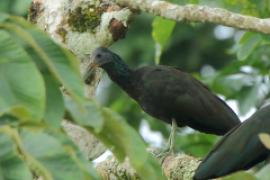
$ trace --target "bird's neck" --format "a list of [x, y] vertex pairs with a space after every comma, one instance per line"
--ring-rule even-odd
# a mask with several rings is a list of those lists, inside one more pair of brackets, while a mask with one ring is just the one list
[[115, 62], [109, 63], [107, 64], [102, 67], [107, 73], [112, 81], [113, 81], [124, 90], [131, 96], [134, 97], [132, 79], [132, 74], [133, 70], [132, 70], [122, 61], [120, 60]]

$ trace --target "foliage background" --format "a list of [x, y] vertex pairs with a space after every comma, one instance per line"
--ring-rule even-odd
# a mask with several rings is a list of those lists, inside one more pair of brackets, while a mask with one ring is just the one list
[[[196, 77], [208, 85], [213, 92], [217, 93], [227, 100], [233, 100], [237, 105], [237, 112], [242, 116], [261, 106], [269, 101], [269, 85], [270, 51], [269, 46], [270, 40], [268, 36], [252, 32], [247, 32], [204, 23], [196, 23], [184, 22], [176, 23], [168, 21], [142, 13], [134, 18], [125, 39], [114, 44], [111, 49], [121, 55], [126, 62], [132, 67], [139, 67], [145, 65], [158, 63], [178, 67], [184, 71], [191, 73]], [[115, 85], [109, 81], [107, 76], [104, 74], [97, 93], [97, 99], [103, 105], [121, 114], [125, 119], [132, 126], [139, 132], [142, 127], [142, 121], [147, 122], [152, 131], [161, 132], [162, 138], [162, 144], [166, 143], [169, 133], [169, 126], [150, 117], [141, 111], [134, 101], [133, 101]], [[232, 11], [263, 18], [269, 16], [270, 6], [270, 0], [257, 1], [253, 0], [219, 0], [215, 1], [203, 0], [171, 0], [171, 2], [182, 4], [192, 3], [205, 5], [215, 7], [221, 7]], [[190, 129], [180, 129], [176, 140], [177, 150], [202, 158], [217, 140], [217, 137], [196, 132]], [[27, 16], [27, 10], [29, 6], [30, 0], [0, 1], [0, 11], [25, 17]], [[241, 174], [236, 176], [246, 176], [250, 179], [265, 179], [269, 165], [254, 175]], [[32, 137], [25, 135], [26, 139]], [[226, 37], [221, 36], [227, 33]], [[260, 169], [261, 166], [254, 170]]]

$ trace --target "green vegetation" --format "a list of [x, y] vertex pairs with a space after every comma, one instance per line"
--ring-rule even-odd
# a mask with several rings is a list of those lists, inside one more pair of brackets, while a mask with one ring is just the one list
[[[140, 176], [151, 179], [162, 179], [161, 170], [157, 162], [150, 154], [145, 151], [146, 146], [140, 137], [133, 128], [128, 125], [119, 115], [109, 109], [98, 106], [95, 102], [85, 99], [83, 95], [83, 85], [80, 77], [78, 61], [70, 52], [62, 48], [56, 44], [43, 32], [21, 18], [4, 14], [0, 14], [0, 63], [1, 75], [0, 82], [1, 86], [0, 97], [0, 121], [1, 121], [0, 132], [1, 142], [6, 149], [2, 149], [5, 153], [0, 160], [2, 175], [4, 179], [11, 177], [15, 179], [23, 178], [27, 179], [31, 176], [30, 171], [47, 179], [96, 179], [97, 177], [92, 167], [78, 149], [61, 129], [60, 124], [66, 110], [71, 116], [71, 120], [87, 129], [94, 134], [106, 145], [111, 149], [119, 160], [123, 161], [125, 157], [129, 157], [131, 163]], [[60, 85], [64, 85], [67, 96], [63, 96], [60, 90]], [[15, 170], [19, 172], [15, 174], [10, 174]], [[7, 162], [11, 166], [6, 166]]]
[[[70, 116], [72, 121], [84, 127], [90, 132], [94, 134], [110, 149], [119, 160], [129, 157], [132, 165], [142, 178], [149, 179], [155, 179], [162, 178], [160, 167], [150, 154], [145, 151], [146, 145], [138, 133], [142, 119], [146, 120], [153, 131], [161, 132], [165, 140], [169, 136], [169, 126], [155, 120], [143, 113], [137, 105], [113, 84], [109, 84], [104, 75], [102, 83], [108, 85], [101, 90], [102, 97], [98, 94], [97, 99], [103, 106], [98, 105], [94, 100], [86, 100], [83, 95], [83, 84], [80, 77], [78, 66], [78, 60], [68, 51], [55, 44], [46, 34], [16, 15], [26, 17], [30, 0], [2, 0], [0, 4], [0, 11], [8, 14], [0, 13], [0, 148], [0, 178], [9, 179], [28, 180], [40, 174], [48, 179], [98, 179], [91, 162], [89, 163], [60, 127], [60, 123], [67, 112]], [[215, 25], [201, 23], [185, 22], [176, 23], [142, 13], [134, 18], [125, 39], [115, 43], [111, 48], [133, 67], [156, 63], [176, 66], [185, 71], [191, 73], [206, 84], [212, 91], [221, 95], [228, 100], [235, 100], [237, 104], [241, 115], [246, 115], [253, 107], [258, 108], [269, 101], [270, 89], [269, 73], [270, 65], [270, 37], [259, 33], [233, 30], [232, 35], [220, 40], [214, 35]], [[180, 4], [195, 3], [216, 7], [221, 7], [236, 12], [255, 16], [263, 18], [268, 16], [270, 11], [270, 1], [240, 0], [219, 0], [215, 1], [203, 0], [171, 0]], [[176, 140], [177, 150], [198, 157], [203, 157], [217, 140], [217, 137], [181, 129]], [[100, 19], [100, 12], [94, 12], [86, 9], [78, 9], [71, 13], [70, 23], [74, 24], [74, 30], [83, 32], [98, 26]], [[223, 179], [251, 179], [266, 180], [269, 176], [269, 165], [261, 164], [251, 172], [241, 172]], [[59, 88], [63, 84], [69, 96], [63, 96]]]

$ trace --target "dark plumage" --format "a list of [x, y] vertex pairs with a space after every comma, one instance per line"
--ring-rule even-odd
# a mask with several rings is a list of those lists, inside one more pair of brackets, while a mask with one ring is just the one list
[[175, 119], [178, 126], [189, 126], [197, 130], [207, 133], [222, 135], [240, 123], [239, 119], [233, 111], [220, 99], [209, 91], [205, 86], [188, 74], [181, 71], [175, 68], [166, 66], [147, 66], [132, 71], [122, 60], [118, 55], [105, 48], [97, 48], [92, 54], [93, 66], [99, 66], [107, 72], [112, 81], [119, 85], [122, 89], [140, 105], [144, 111], [154, 117], [171, 124], [172, 119]]
[[267, 158], [270, 153], [264, 146], [260, 141], [258, 135], [260, 133], [270, 133], [270, 106], [268, 106], [259, 110], [252, 116], [239, 126], [234, 128], [223, 137], [210, 152], [202, 162], [199, 166], [195, 173], [194, 180], [203, 180], [215, 178], [227, 175], [233, 172], [241, 170], [246, 170]]

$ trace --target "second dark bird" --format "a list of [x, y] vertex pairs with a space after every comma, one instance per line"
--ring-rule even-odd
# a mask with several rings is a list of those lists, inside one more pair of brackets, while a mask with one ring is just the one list
[[[130, 69], [118, 55], [105, 48], [98, 48], [93, 52], [91, 56], [93, 63], [89, 69], [98, 66], [104, 69], [112, 80], [140, 105], [145, 112], [156, 118], [171, 124], [173, 118], [179, 127], [188, 126], [202, 132], [219, 135], [223, 135], [231, 129], [240, 123], [240, 122], [237, 116], [228, 105], [215, 95], [209, 91], [206, 87], [190, 75], [179, 70], [173, 67], [159, 65], [157, 66], [147, 66], [134, 70]], [[89, 74], [86, 74], [85, 77], [86, 79]]]
[[250, 168], [260, 162], [266, 159], [270, 154], [270, 152], [261, 142], [258, 135], [261, 133], [266, 133], [270, 134], [270, 106], [266, 106], [258, 111], [243, 123], [239, 126], [233, 129], [221, 139], [209, 153], [199, 166], [195, 173], [194, 180], [204, 180], [221, 177], [240, 170], [246, 170]]

